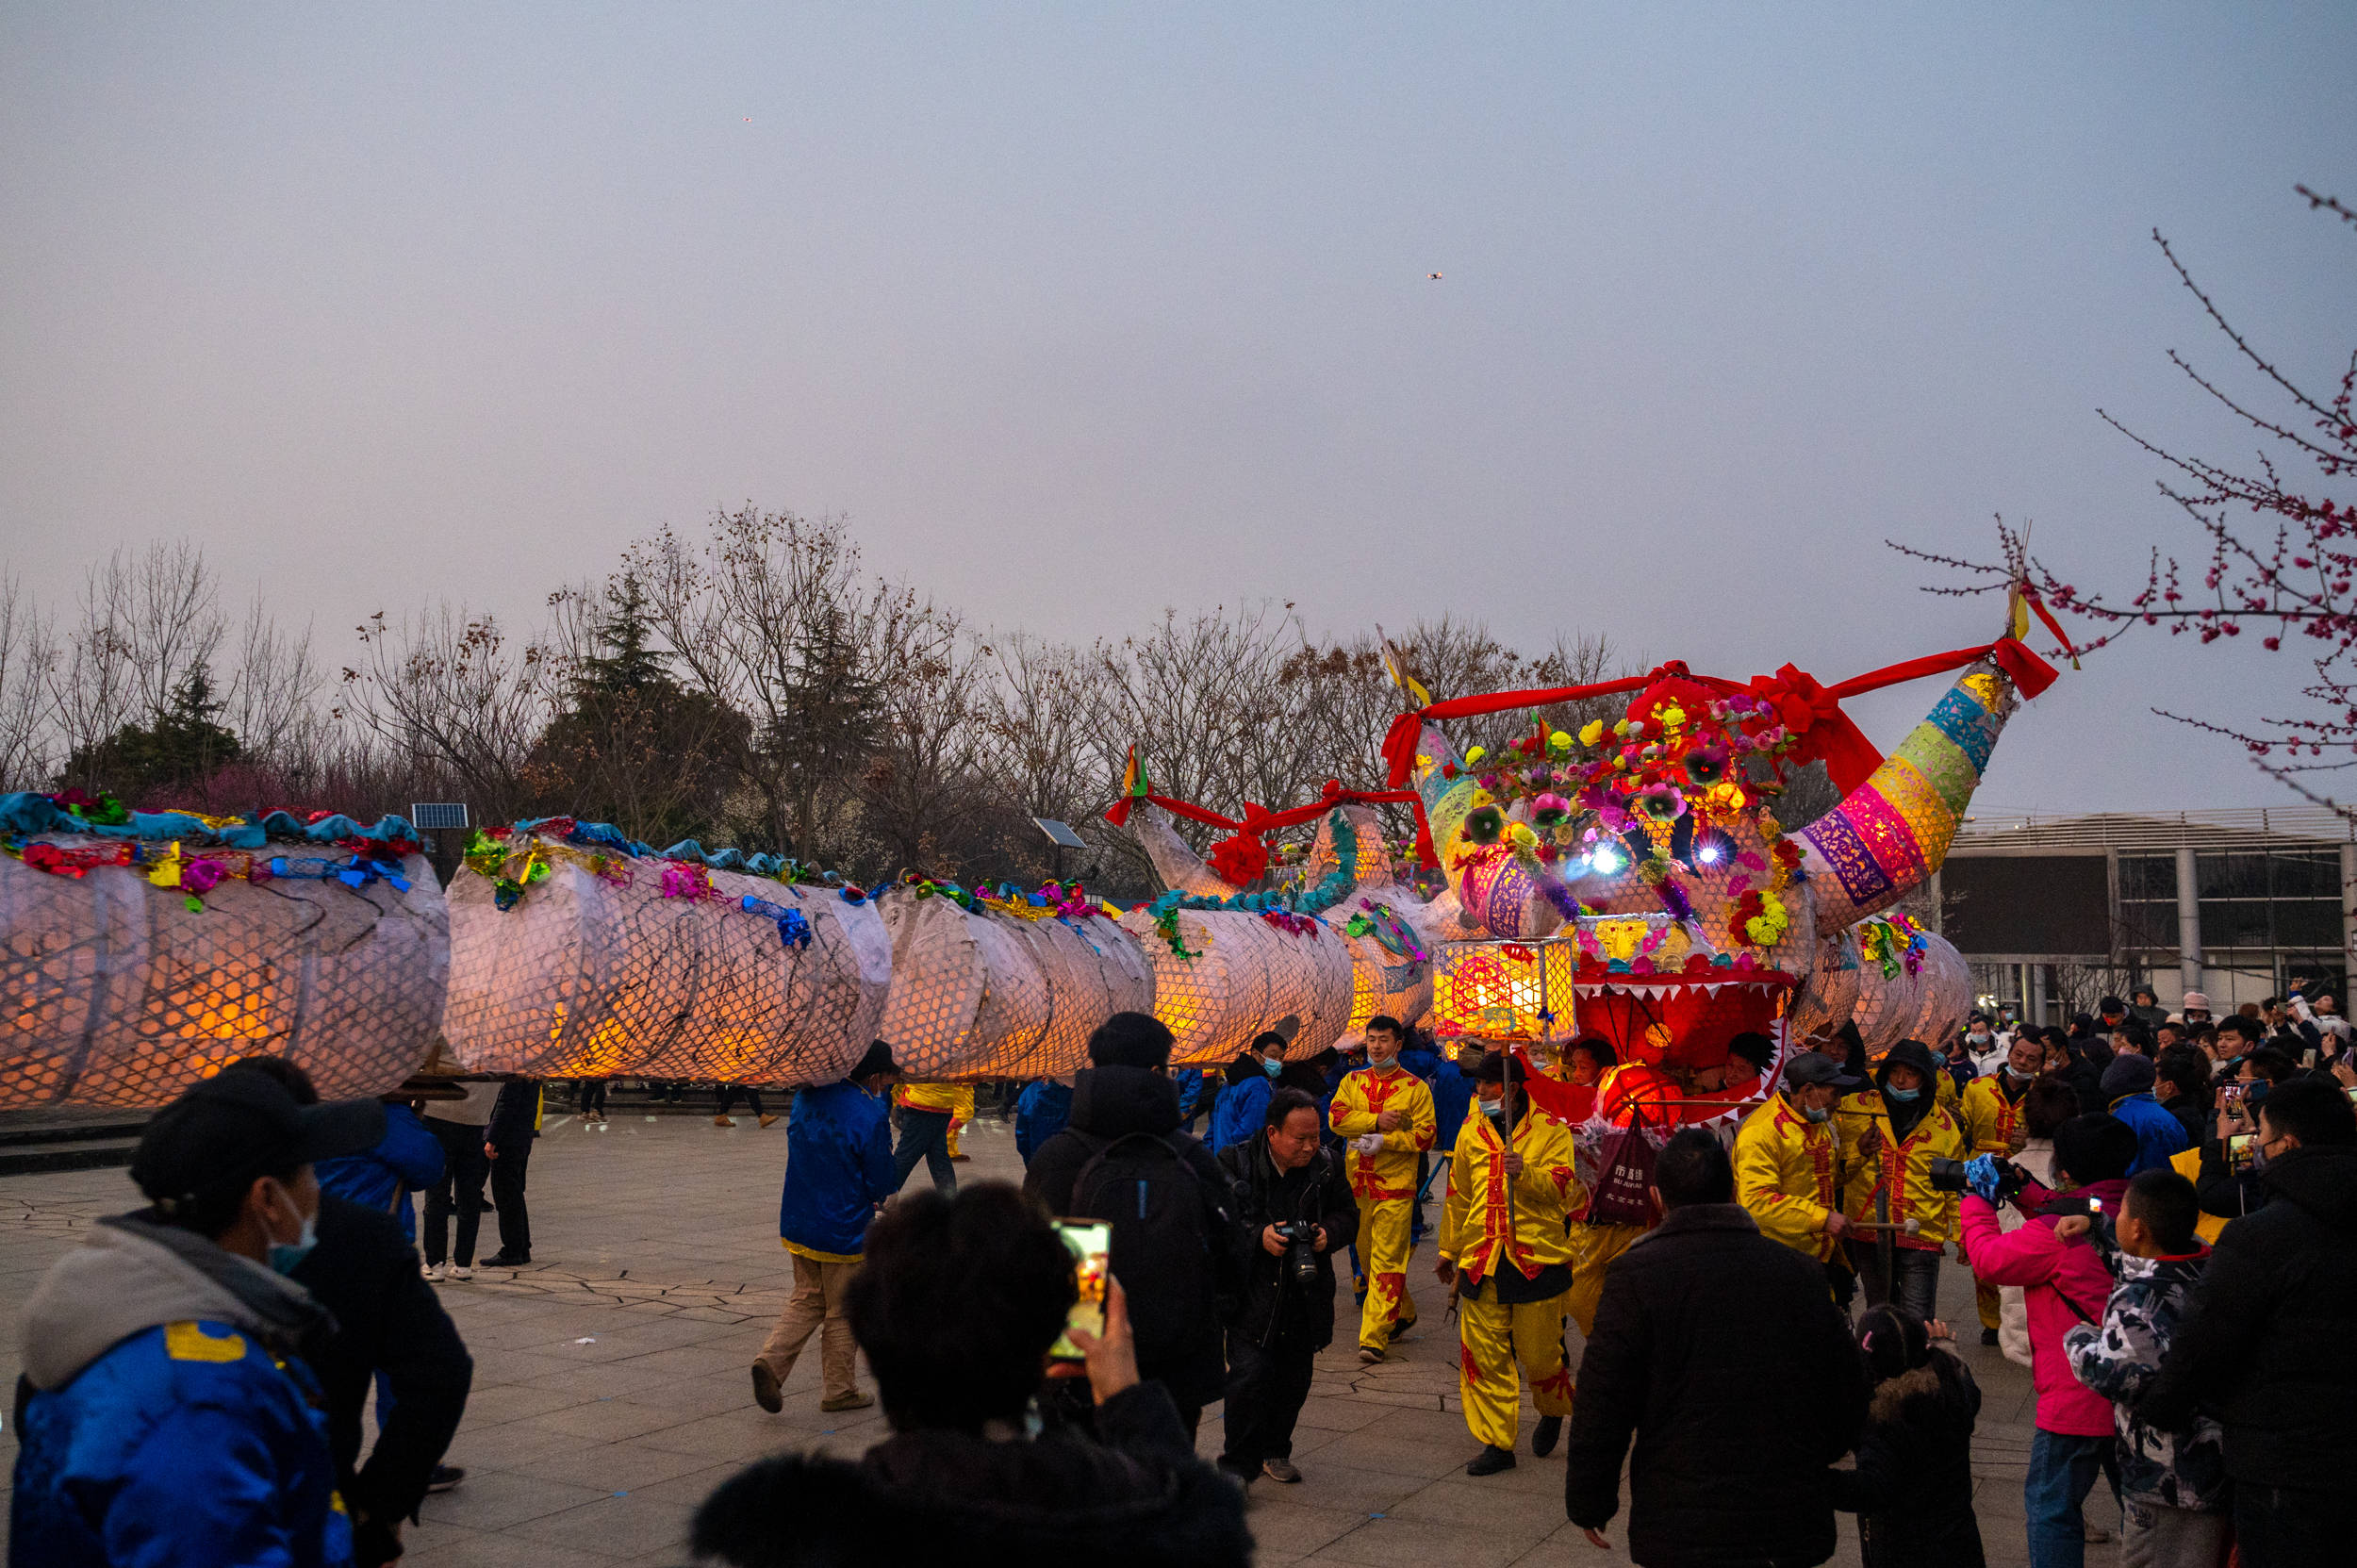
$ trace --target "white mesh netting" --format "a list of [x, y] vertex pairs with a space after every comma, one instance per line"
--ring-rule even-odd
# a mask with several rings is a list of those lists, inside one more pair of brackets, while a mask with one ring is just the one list
[[1255, 1034], [1269, 1029], [1289, 1034], [1288, 1059], [1305, 1059], [1339, 1040], [1353, 1012], [1353, 967], [1349, 951], [1335, 932], [1314, 922], [1307, 932], [1288, 932], [1254, 914], [1228, 911], [1180, 911], [1177, 916], [1181, 941], [1197, 957], [1178, 959], [1145, 911], [1131, 911], [1120, 923], [1141, 945], [1154, 967], [1153, 1013], [1176, 1035], [1173, 1065], [1220, 1064], [1233, 1058]]
[[1822, 1040], [1852, 1015], [1857, 1005], [1860, 982], [1860, 960], [1854, 930], [1844, 927], [1824, 935], [1818, 940], [1814, 968], [1797, 992], [1788, 1021], [1795, 1040]]
[[1003, 1077], [1027, 1078], [1071, 1071], [1086, 1065], [1085, 1043], [1096, 1028], [1115, 1012], [1151, 1010], [1154, 979], [1134, 939], [1110, 920], [1091, 916], [1077, 924], [1055, 918], [1033, 919], [991, 909], [973, 913], [944, 895], [921, 899], [907, 890], [892, 890], [882, 896], [883, 919], [892, 936], [895, 982], [882, 1028], [898, 1065], [912, 1077], [935, 1081]]
[[1917, 972], [1909, 974], [1903, 964], [1896, 976], [1887, 976], [1876, 961], [1863, 960], [1857, 970], [1857, 999], [1853, 1014], [1870, 1056], [1879, 1056], [1902, 1039], [1914, 1039], [1938, 1048], [1970, 1010], [1972, 988], [1969, 966], [1946, 939], [1926, 932]]
[[[660, 860], [630, 862], [627, 886], [600, 877], [580, 864], [559, 859], [510, 911], [497, 910], [490, 881], [464, 868], [451, 885], [453, 964], [446, 1032], [452, 1052], [470, 1070], [563, 1077], [630, 1075], [713, 1079], [785, 1086], [837, 1081], [877, 1036], [891, 979], [890, 943], [872, 906], [848, 903], [835, 892], [726, 871], [708, 872], [713, 898], [663, 897]], [[745, 895], [802, 915], [811, 940], [792, 947], [783, 941], [775, 919], [740, 906]]]
[[[45, 1105], [160, 1106], [239, 1055], [274, 1055], [299, 1063], [330, 1098], [380, 1094], [396, 1086], [426, 1057], [440, 1021], [451, 960], [444, 899], [426, 861], [405, 861], [406, 892], [378, 879], [359, 887], [305, 878], [221, 882], [190, 911], [180, 890], [156, 887], [134, 867], [95, 867], [77, 881], [0, 857], [0, 1008], [8, 1021], [0, 1057], [0, 1109]], [[97, 841], [55, 835], [65, 848]]]

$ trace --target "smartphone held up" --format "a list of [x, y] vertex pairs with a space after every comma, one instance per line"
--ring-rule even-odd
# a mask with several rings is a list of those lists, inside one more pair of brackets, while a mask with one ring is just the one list
[[1086, 1355], [1071, 1335], [1076, 1329], [1100, 1340], [1107, 1331], [1107, 1294], [1110, 1278], [1111, 1225], [1103, 1220], [1064, 1219], [1054, 1222], [1058, 1234], [1074, 1255], [1078, 1294], [1067, 1316], [1065, 1329], [1049, 1349], [1051, 1360], [1079, 1362]]

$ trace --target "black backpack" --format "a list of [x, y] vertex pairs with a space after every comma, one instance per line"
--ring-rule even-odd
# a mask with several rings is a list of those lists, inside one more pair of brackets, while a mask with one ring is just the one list
[[1125, 1134], [1099, 1147], [1075, 1178], [1067, 1216], [1103, 1220], [1112, 1223], [1111, 1272], [1123, 1287], [1140, 1363], [1154, 1363], [1179, 1354], [1214, 1321], [1224, 1248], [1217, 1244], [1214, 1200], [1174, 1140], [1141, 1131]]

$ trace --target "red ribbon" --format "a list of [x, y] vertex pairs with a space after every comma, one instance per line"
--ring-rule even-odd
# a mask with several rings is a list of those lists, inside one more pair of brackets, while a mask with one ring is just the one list
[[1828, 687], [1788, 663], [1773, 676], [1756, 676], [1746, 685], [1691, 673], [1681, 661], [1671, 661], [1641, 677], [1546, 690], [1507, 692], [1454, 699], [1395, 716], [1382, 746], [1393, 787], [1404, 784], [1410, 775], [1424, 723], [1640, 690], [1663, 681], [1680, 681], [1723, 696], [1745, 692], [1765, 701], [1799, 743], [1788, 761], [1796, 766], [1822, 759], [1837, 786], [1845, 796], [1865, 782], [1884, 758], [1838, 706], [1844, 699], [1922, 677], [1960, 668], [1986, 658], [1993, 659], [2026, 698], [2038, 697], [2057, 678], [2052, 667], [2022, 642], [2008, 635], [1991, 643], [1918, 658], [1866, 673]]
[[1269, 857], [1261, 834], [1316, 820], [1337, 805], [1392, 803], [1409, 805], [1417, 826], [1417, 851], [1420, 862], [1428, 868], [1438, 866], [1421, 795], [1412, 790], [1362, 791], [1344, 789], [1336, 779], [1327, 779], [1317, 801], [1275, 812], [1254, 802], [1246, 801], [1242, 821], [1150, 791], [1125, 797], [1103, 814], [1115, 826], [1125, 825], [1130, 807], [1141, 799], [1186, 819], [1229, 831], [1229, 836], [1212, 845], [1205, 857], [1214, 871], [1232, 885], [1245, 886], [1265, 873]]

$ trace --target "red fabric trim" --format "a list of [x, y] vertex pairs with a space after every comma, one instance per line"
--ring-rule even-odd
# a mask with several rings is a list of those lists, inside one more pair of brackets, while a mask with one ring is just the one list
[[[2052, 684], [2057, 672], [2024, 643], [2009, 635], [1991, 643], [1900, 662], [1827, 687], [1791, 664], [1742, 685], [1689, 672], [1682, 662], [1673, 660], [1643, 676], [1571, 687], [1504, 692], [1453, 699], [1397, 715], [1391, 724], [1382, 748], [1393, 789], [1408, 783], [1424, 723], [1639, 690], [1667, 679], [1680, 679], [1723, 695], [1744, 692], [1766, 701], [1800, 742], [1790, 760], [1795, 766], [1822, 759], [1838, 788], [1846, 795], [1863, 784], [1884, 758], [1839, 708], [1841, 700], [1905, 682], [1959, 668], [1991, 657], [2026, 698], [2036, 698]], [[2053, 625], [2043, 605], [2031, 603]]]
[[1213, 846], [1207, 858], [1217, 871], [1224, 866], [1254, 873], [1241, 878], [1222, 876], [1235, 885], [1246, 885], [1265, 869], [1267, 857], [1260, 837], [1267, 833], [1313, 821], [1338, 805], [1391, 803], [1409, 805], [1416, 825], [1419, 860], [1427, 867], [1438, 867], [1421, 794], [1413, 790], [1362, 791], [1344, 789], [1338, 780], [1328, 779], [1318, 801], [1273, 812], [1255, 802], [1246, 801], [1241, 821], [1150, 790], [1138, 797], [1126, 796], [1103, 814], [1113, 826], [1125, 826], [1131, 805], [1140, 798], [1189, 821], [1229, 830], [1229, 837]]

